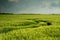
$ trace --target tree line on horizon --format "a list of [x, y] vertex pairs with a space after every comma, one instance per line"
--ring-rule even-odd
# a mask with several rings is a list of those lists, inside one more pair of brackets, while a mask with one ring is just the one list
[[7, 14], [5, 15], [10, 14], [14, 14], [12, 13], [0, 13], [1, 14]]

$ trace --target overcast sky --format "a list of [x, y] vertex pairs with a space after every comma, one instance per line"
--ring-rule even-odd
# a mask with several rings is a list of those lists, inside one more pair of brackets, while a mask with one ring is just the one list
[[60, 13], [60, 0], [0, 0], [0, 13]]

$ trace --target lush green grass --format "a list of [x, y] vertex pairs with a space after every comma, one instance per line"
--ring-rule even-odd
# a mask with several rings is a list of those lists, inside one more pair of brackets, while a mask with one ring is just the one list
[[32, 14], [34, 15], [30, 14], [22, 14], [24, 15], [20, 14], [21, 15], [16, 14], [12, 15], [8, 14], [9, 15], [0, 15], [0, 40], [60, 40], [60, 15], [56, 14], [55, 15], [47, 14], [39, 14], [41, 15], [35, 14], [36, 15]]

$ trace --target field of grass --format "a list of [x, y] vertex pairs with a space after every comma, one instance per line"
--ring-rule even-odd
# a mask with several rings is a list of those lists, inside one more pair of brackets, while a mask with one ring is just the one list
[[60, 15], [58, 14], [39, 14], [41, 15], [37, 14], [17, 14], [9, 15], [11, 14], [6, 15], [4, 14], [0, 14], [0, 40], [60, 40]]

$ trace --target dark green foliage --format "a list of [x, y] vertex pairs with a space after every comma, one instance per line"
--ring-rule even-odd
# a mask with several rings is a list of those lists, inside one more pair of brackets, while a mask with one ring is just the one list
[[13, 26], [27, 26], [32, 24], [36, 24], [34, 22], [30, 22], [26, 21], [28, 22], [21, 22], [14, 24], [10, 24]]
[[49, 25], [53, 25], [51, 24], [53, 23], [47, 22], [48, 27]]
[[32, 26], [32, 28], [36, 28], [40, 26]]
[[0, 13], [0, 15], [13, 15], [13, 13]]
[[19, 29], [17, 28], [2, 28], [1, 30], [0, 28], [0, 33], [6, 33], [11, 31], [14, 30]]

